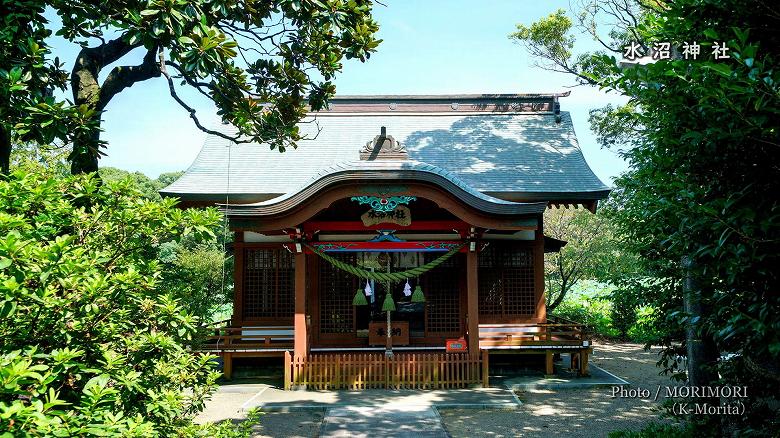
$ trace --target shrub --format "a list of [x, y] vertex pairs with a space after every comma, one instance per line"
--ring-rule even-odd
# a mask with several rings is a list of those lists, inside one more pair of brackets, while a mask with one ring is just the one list
[[665, 424], [653, 422], [639, 431], [618, 431], [609, 433], [609, 438], [687, 438], [693, 436], [698, 436], [692, 428], [688, 426], [673, 424]]
[[83, 436], [87, 435], [174, 436], [192, 432], [191, 418], [203, 408], [204, 399], [213, 391], [216, 374], [209, 356], [194, 355], [188, 348], [196, 331], [197, 319], [184, 311], [178, 301], [160, 292], [161, 270], [156, 259], [161, 242], [179, 241], [187, 233], [196, 238], [208, 238], [220, 215], [214, 210], [178, 210], [172, 200], [152, 201], [141, 197], [126, 181], [101, 184], [91, 176], [56, 178], [17, 173], [0, 182], [0, 430], [9, 436]]
[[611, 285], [593, 281], [585, 280], [573, 290], [559, 306], [554, 310], [553, 315], [565, 318], [577, 322], [587, 324], [597, 336], [610, 339], [623, 340], [646, 344], [661, 345], [664, 336], [669, 336], [663, 330], [663, 324], [659, 320], [660, 314], [656, 308], [649, 306], [639, 306], [634, 295], [625, 290]]
[[617, 336], [617, 331], [613, 328], [610, 313], [611, 304], [608, 298], [611, 288], [607, 285], [592, 281], [584, 281], [567, 296], [555, 310], [553, 314], [576, 322], [588, 325], [597, 336], [612, 338]]

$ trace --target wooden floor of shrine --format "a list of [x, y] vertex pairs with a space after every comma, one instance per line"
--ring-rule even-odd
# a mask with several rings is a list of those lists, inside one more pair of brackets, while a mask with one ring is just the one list
[[593, 349], [585, 326], [569, 321], [550, 318], [550, 322], [543, 324], [480, 324], [480, 354], [475, 356], [464, 353], [447, 352], [442, 345], [393, 346], [393, 355], [388, 356], [382, 346], [364, 346], [344, 347], [312, 346], [307, 356], [293, 356], [293, 345], [292, 328], [288, 326], [264, 327], [218, 327], [201, 350], [218, 355], [223, 359], [225, 378], [232, 378], [233, 359], [251, 357], [284, 357], [284, 388], [335, 389], [357, 389], [380, 388], [416, 389], [460, 388], [478, 385], [487, 386], [490, 355], [531, 354], [543, 356], [545, 374], [553, 374], [553, 356], [564, 353], [572, 355], [572, 366], [581, 375], [588, 375], [588, 357]]

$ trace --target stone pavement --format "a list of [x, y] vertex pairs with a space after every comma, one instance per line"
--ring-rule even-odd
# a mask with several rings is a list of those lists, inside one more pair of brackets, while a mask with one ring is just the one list
[[512, 391], [502, 388], [484, 388], [437, 390], [382, 390], [378, 389], [358, 391], [317, 391], [297, 390], [287, 391], [269, 386], [254, 397], [243, 404], [242, 408], [246, 410], [256, 407], [266, 410], [282, 409], [287, 410], [342, 407], [364, 407], [402, 410], [406, 407], [426, 407], [497, 408], [516, 409], [520, 404]]
[[508, 373], [502, 376], [491, 376], [491, 388], [454, 389], [450, 390], [375, 390], [353, 391], [285, 391], [269, 384], [233, 382], [221, 385], [218, 391], [208, 403], [206, 409], [198, 418], [199, 422], [244, 418], [247, 410], [257, 407], [266, 412], [281, 411], [325, 412], [325, 416], [318, 435], [324, 437], [444, 437], [448, 435], [442, 423], [437, 408], [493, 409], [517, 409], [521, 404], [513, 390], [578, 388], [603, 385], [620, 385], [628, 382], [592, 365], [590, 369], [592, 376], [588, 378], [579, 378], [565, 371], [568, 365], [565, 360], [556, 364], [557, 376], [545, 379], [542, 375], [521, 375]]
[[491, 374], [490, 381], [491, 385], [503, 387], [514, 390], [553, 389], [574, 389], [618, 386], [631, 384], [625, 380], [593, 364], [589, 366], [590, 377], [580, 377], [574, 372], [569, 370], [570, 360], [569, 355], [563, 355], [560, 361], [555, 363], [555, 376], [545, 377], [538, 373], [525, 374], [521, 373], [501, 373]]
[[270, 386], [243, 404], [242, 409], [260, 408], [264, 411], [310, 409], [325, 409], [325, 417], [320, 430], [320, 437], [448, 437], [436, 409], [445, 407], [472, 408], [517, 409], [521, 404], [512, 391], [499, 388], [484, 388], [422, 391], [418, 390], [315, 391], [284, 391]]
[[392, 409], [363, 406], [361, 407], [336, 407], [327, 409], [319, 434], [320, 437], [378, 437], [409, 438], [418, 437], [445, 438], [449, 436], [443, 426], [438, 413], [433, 406], [408, 406], [403, 409]]

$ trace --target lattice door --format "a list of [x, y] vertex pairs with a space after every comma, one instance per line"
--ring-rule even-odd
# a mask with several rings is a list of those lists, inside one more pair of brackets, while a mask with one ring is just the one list
[[[321, 334], [347, 334], [355, 332], [354, 319], [354, 308], [351, 302], [358, 287], [358, 278], [335, 267], [321, 260], [319, 272], [320, 330]], [[352, 265], [356, 263], [356, 253], [343, 253], [341, 254], [331, 254], [336, 258]]]
[[292, 317], [294, 313], [294, 256], [284, 249], [246, 249], [244, 260], [243, 297], [243, 313], [244, 319], [270, 318], [283, 318]]
[[[460, 276], [463, 268], [462, 255], [457, 254], [434, 269], [421, 276], [420, 280], [423, 291], [426, 297], [426, 330], [428, 334], [435, 336], [458, 336], [461, 331], [460, 286]], [[425, 262], [427, 263], [442, 255], [439, 253], [425, 253]]]
[[533, 249], [508, 245], [491, 245], [479, 254], [479, 270], [478, 274], [479, 290], [479, 313], [485, 315], [512, 317], [513, 316], [533, 316], [536, 311], [536, 304], [533, 257]]

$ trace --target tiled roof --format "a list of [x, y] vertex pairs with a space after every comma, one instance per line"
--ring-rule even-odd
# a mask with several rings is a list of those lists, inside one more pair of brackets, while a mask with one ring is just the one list
[[[250, 144], [235, 145], [216, 136], [209, 136], [197, 158], [183, 176], [162, 191], [163, 195], [180, 197], [184, 200], [224, 202], [229, 180], [230, 202], [258, 202], [292, 192], [304, 185], [315, 175], [331, 166], [358, 159], [358, 151], [376, 136], [382, 127], [407, 149], [410, 159], [442, 168], [475, 190], [503, 199], [528, 201], [604, 199], [609, 190], [592, 172], [579, 149], [569, 113], [561, 112], [561, 122], [556, 124], [554, 113], [401, 113], [384, 112], [380, 113], [357, 113], [323, 114], [307, 118], [300, 128], [313, 139], [300, 141], [297, 149], [281, 153], [264, 145]], [[232, 128], [225, 126], [219, 129], [232, 133]]]
[[281, 196], [261, 202], [245, 204], [231, 204], [227, 210], [230, 215], [271, 215], [297, 206], [307, 201], [322, 188], [334, 183], [349, 181], [390, 181], [394, 180], [415, 181], [423, 181], [439, 185], [457, 196], [466, 203], [482, 211], [495, 214], [518, 215], [543, 212], [547, 206], [545, 202], [521, 203], [503, 200], [485, 194], [474, 189], [452, 173], [436, 166], [411, 160], [383, 160], [370, 161], [349, 161], [330, 166], [321, 170], [302, 186]]

